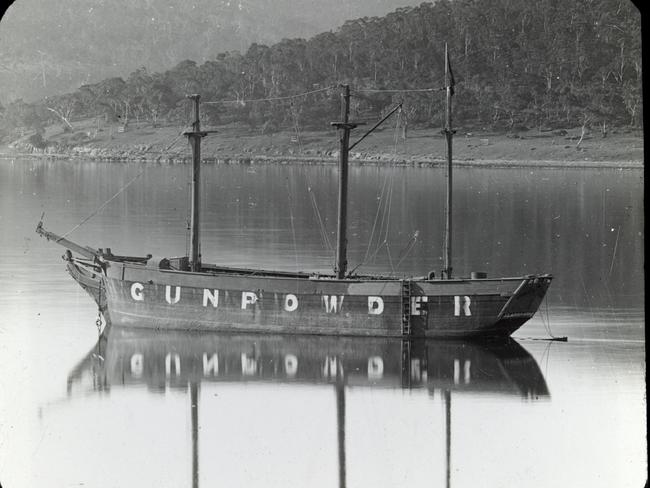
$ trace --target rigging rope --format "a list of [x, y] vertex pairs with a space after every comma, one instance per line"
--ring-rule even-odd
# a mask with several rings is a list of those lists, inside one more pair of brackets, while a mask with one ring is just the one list
[[203, 104], [219, 104], [232, 103], [243, 104], [257, 102], [276, 101], [285, 100], [289, 100], [309, 95], [326, 91], [336, 87], [332, 85], [323, 88], [288, 96], [251, 99], [226, 100], [206, 101], [200, 102]]
[[[355, 270], [364, 265], [369, 259], [374, 260], [381, 249], [385, 246], [387, 251], [387, 256], [393, 272], [395, 271], [390, 253], [390, 248], [388, 240], [390, 217], [390, 211], [392, 204], [392, 198], [394, 183], [394, 174], [390, 175], [384, 181], [384, 185], [379, 197], [379, 203], [368, 246], [364, 260], [354, 268]], [[368, 256], [374, 235], [380, 212], [382, 216], [379, 229], [377, 233], [377, 247], [371, 256]], [[382, 232], [384, 236], [382, 241], [381, 239]]]
[[401, 258], [399, 260], [396, 265], [398, 268], [403, 261], [409, 254], [415, 245], [417, 241], [417, 239], [419, 235], [419, 230], [416, 230], [411, 238], [405, 247], [405, 249], [399, 254], [401, 255], [397, 256]]
[[299, 121], [298, 116], [298, 112], [292, 100], [290, 103], [290, 110], [293, 120], [293, 124], [296, 137], [299, 147], [300, 154], [302, 154], [303, 150]]
[[292, 193], [288, 176], [285, 181], [286, 183], [289, 202], [290, 219], [294, 250], [294, 254], [296, 270], [299, 270], [298, 255], [297, 249], [295, 228], [294, 223], [293, 206]]
[[358, 267], [365, 263], [369, 257], [370, 249], [373, 240], [376, 227], [379, 219], [379, 215], [381, 210], [381, 205], [388, 181], [388, 177], [386, 177], [380, 193], [378, 197], [379, 203], [371, 231], [370, 237], [369, 238], [368, 247], [362, 263], [356, 267]]
[[333, 248], [330, 240], [324, 223], [318, 207], [314, 193], [313, 193], [311, 185], [308, 178], [308, 191], [310, 195], [310, 200], [318, 221], [319, 226], [319, 230], [321, 234], [321, 238], [326, 248], [326, 250], [331, 251]]
[[176, 144], [180, 137], [183, 135], [184, 129], [181, 129], [181, 131], [172, 141], [162, 152], [167, 152], [172, 146]]
[[399, 133], [400, 123], [402, 116], [402, 109], [398, 110], [396, 119], [395, 123], [394, 144], [394, 156], [397, 156], [397, 149], [399, 138]]
[[444, 87], [440, 88], [433, 88], [411, 89], [358, 89], [354, 92], [363, 93], [398, 93], [421, 92], [432, 92], [443, 91], [447, 88]]
[[109, 204], [113, 200], [123, 192], [144, 173], [144, 169], [135, 176], [115, 194], [109, 199], [105, 202], [93, 212], [78, 224], [70, 230], [61, 236], [61, 239], [65, 238], [74, 231], [93, 217]]
[[390, 189], [388, 197], [388, 204], [386, 210], [386, 223], [384, 240], [386, 244], [386, 251], [393, 274], [395, 270], [390, 252], [390, 248], [388, 240], [389, 236], [390, 224], [390, 213], [392, 206], [393, 193], [394, 185], [394, 172], [391, 176], [391, 180]]

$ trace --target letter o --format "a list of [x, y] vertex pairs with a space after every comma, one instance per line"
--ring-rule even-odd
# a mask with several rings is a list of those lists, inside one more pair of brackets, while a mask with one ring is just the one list
[[298, 299], [296, 295], [292, 294], [288, 294], [285, 296], [284, 305], [284, 310], [290, 312], [291, 312], [295, 311], [298, 307]]
[[143, 291], [144, 287], [142, 283], [134, 282], [131, 286], [130, 292], [133, 299], [134, 300], [139, 301], [143, 301], [144, 299]]

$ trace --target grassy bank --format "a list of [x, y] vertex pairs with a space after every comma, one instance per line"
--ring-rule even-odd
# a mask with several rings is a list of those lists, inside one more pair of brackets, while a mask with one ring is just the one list
[[[580, 141], [581, 128], [549, 131], [529, 130], [511, 134], [458, 130], [454, 140], [454, 161], [460, 165], [516, 166], [536, 166], [641, 167], [643, 159], [643, 140], [641, 131], [624, 130], [612, 131], [604, 137], [598, 132], [587, 132]], [[30, 157], [79, 158], [96, 160], [181, 162], [189, 160], [190, 150], [179, 126], [155, 127], [148, 123], [132, 123], [122, 131], [117, 125], [98, 125], [95, 120], [73, 122], [73, 130], [63, 131], [60, 125], [48, 127], [35, 148], [30, 134], [0, 149], [0, 153], [6, 157]], [[202, 156], [207, 162], [316, 163], [336, 162], [338, 150], [337, 134], [332, 130], [320, 132], [302, 132], [299, 136], [292, 132], [262, 133], [246, 127], [225, 126], [216, 128], [219, 132], [203, 139]], [[398, 133], [391, 127], [373, 133], [351, 151], [351, 162], [356, 163], [390, 163], [414, 165], [435, 165], [443, 162], [446, 154], [445, 139], [438, 129], [416, 129]], [[352, 143], [365, 133], [362, 127], [353, 132]]]

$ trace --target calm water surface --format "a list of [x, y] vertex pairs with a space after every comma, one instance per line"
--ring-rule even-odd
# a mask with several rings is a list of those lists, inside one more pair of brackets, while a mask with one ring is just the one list
[[[98, 339], [95, 305], [64, 271], [61, 248], [38, 237], [33, 230], [43, 211], [47, 229], [67, 233], [138, 175], [134, 183], [68, 237], [82, 244], [113, 249], [116, 254], [184, 255], [187, 247], [188, 166], [18, 161], [0, 161], [0, 431], [0, 481], [3, 487], [62, 486], [387, 486], [527, 486], [642, 486], [645, 481], [644, 215], [642, 171], [458, 169], [455, 173], [454, 268], [457, 276], [485, 270], [491, 276], [549, 272], [556, 277], [539, 314], [515, 334], [512, 343], [485, 345], [461, 342], [406, 343], [401, 341], [209, 334], [131, 333], [115, 329]], [[336, 168], [327, 166], [204, 166], [203, 261], [239, 266], [326, 271], [332, 270], [336, 206]], [[439, 169], [355, 167], [351, 169], [349, 262], [360, 271], [412, 275], [441, 269], [444, 216], [444, 172]], [[570, 337], [567, 343], [541, 341], [550, 334]]]

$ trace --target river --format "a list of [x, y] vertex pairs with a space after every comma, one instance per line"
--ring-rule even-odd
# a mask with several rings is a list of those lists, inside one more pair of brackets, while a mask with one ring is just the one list
[[[67, 274], [60, 258], [63, 249], [33, 233], [43, 211], [47, 228], [81, 244], [129, 255], [179, 256], [187, 253], [188, 165], [6, 160], [0, 162], [0, 307], [0, 482], [5, 488], [43, 486], [380, 486], [509, 486], [641, 486], [646, 480], [644, 253], [643, 172], [639, 170], [593, 169], [457, 169], [454, 174], [453, 269], [457, 276], [480, 270], [494, 277], [546, 272], [556, 277], [537, 316], [515, 333], [513, 342], [497, 345], [439, 341], [423, 344], [398, 341], [266, 336], [116, 333], [98, 339], [96, 306]], [[333, 166], [204, 165], [202, 252], [204, 263], [291, 270], [332, 271], [335, 242], [337, 171]], [[349, 264], [360, 271], [410, 275], [442, 269], [445, 173], [443, 169], [354, 166], [350, 172]], [[549, 336], [568, 336], [568, 342], [545, 342]]]

